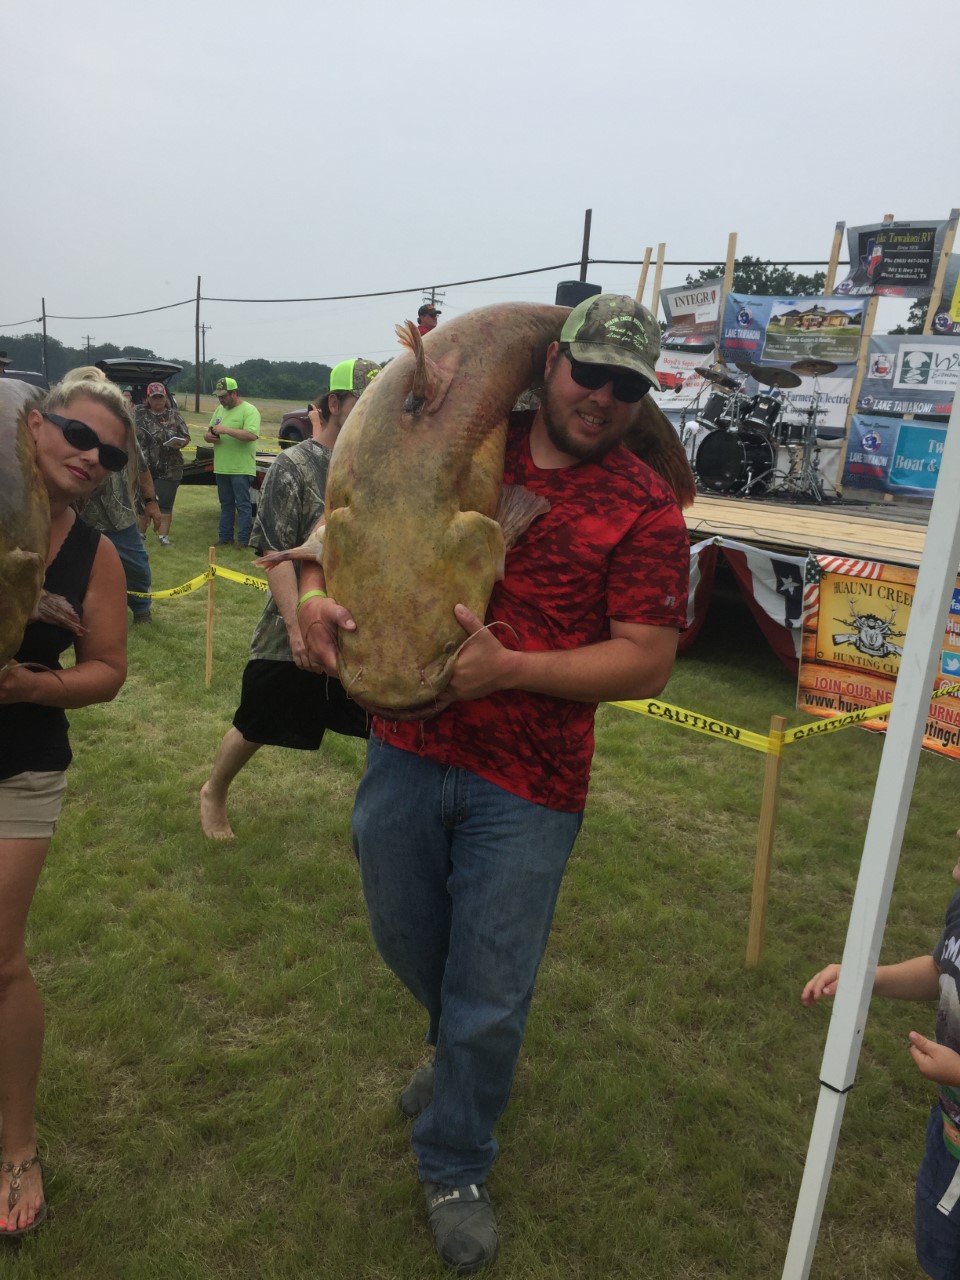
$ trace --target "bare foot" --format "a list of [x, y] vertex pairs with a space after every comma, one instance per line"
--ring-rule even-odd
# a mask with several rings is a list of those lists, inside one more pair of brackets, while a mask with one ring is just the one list
[[226, 840], [234, 838], [234, 834], [230, 825], [226, 810], [225, 800], [221, 800], [212, 795], [207, 782], [200, 790], [200, 816], [203, 833], [209, 839]]
[[[22, 1230], [32, 1225], [44, 1207], [41, 1161], [37, 1160], [19, 1176], [19, 1198], [12, 1209], [8, 1207], [12, 1176], [10, 1165], [16, 1166], [18, 1162], [4, 1156], [3, 1166], [0, 1172], [0, 1234]], [[30, 1157], [24, 1156], [19, 1159], [25, 1161]]]

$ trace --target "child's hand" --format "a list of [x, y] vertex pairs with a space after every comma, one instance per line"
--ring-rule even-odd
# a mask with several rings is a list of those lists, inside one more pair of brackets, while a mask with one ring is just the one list
[[919, 1070], [924, 1077], [936, 1083], [960, 1088], [960, 1054], [949, 1048], [914, 1032], [909, 1032], [910, 1052]]
[[806, 984], [801, 995], [801, 1001], [806, 1007], [811, 1007], [823, 997], [835, 995], [840, 975], [840, 964], [832, 963], [818, 973]]

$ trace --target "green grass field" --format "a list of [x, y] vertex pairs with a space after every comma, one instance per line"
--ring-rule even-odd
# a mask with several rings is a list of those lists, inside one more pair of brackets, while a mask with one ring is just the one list
[[[234, 710], [260, 593], [217, 580], [214, 684], [203, 684], [206, 591], [154, 605], [155, 623], [131, 631], [129, 680], [114, 703], [71, 714], [75, 760], [64, 812], [31, 914], [28, 947], [47, 1004], [48, 1036], [38, 1104], [51, 1222], [21, 1246], [0, 1240], [0, 1274], [21, 1280], [318, 1277], [328, 1280], [419, 1280], [448, 1274], [434, 1255], [397, 1094], [421, 1058], [422, 1016], [374, 954], [348, 836], [351, 799], [362, 765], [362, 743], [330, 735], [316, 755], [263, 749], [233, 785], [233, 843], [207, 843], [199, 832], [196, 795]], [[504, 1235], [496, 1276], [513, 1280], [779, 1276], [814, 1112], [828, 1009], [803, 1010], [798, 992], [817, 967], [840, 956], [882, 741], [858, 729], [809, 741], [786, 753], [763, 964], [743, 967], [763, 762], [759, 754], [610, 707], [601, 707], [591, 803], [564, 885], [490, 1186]], [[813, 1273], [820, 1280], [913, 1277], [912, 1186], [933, 1089], [918, 1076], [905, 1047], [908, 1029], [932, 1030], [934, 1008], [876, 1002], [868, 1022], [857, 1085], [850, 1096]], [[697, 648], [679, 661], [665, 697], [678, 705], [765, 733], [772, 713], [792, 714], [794, 689], [742, 606], [719, 597]], [[957, 819], [955, 766], [927, 755], [922, 760], [883, 955], [896, 960], [932, 947], [950, 891]], [[148, 540], [156, 588], [175, 586], [202, 570], [218, 524], [215, 489], [181, 489], [168, 552]], [[249, 570], [250, 552], [221, 548], [220, 563]]]

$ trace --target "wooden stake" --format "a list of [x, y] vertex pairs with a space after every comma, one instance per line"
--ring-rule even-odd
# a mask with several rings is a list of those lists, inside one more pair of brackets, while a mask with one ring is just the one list
[[651, 304], [650, 309], [653, 314], [656, 318], [659, 302], [659, 298], [662, 273], [665, 255], [665, 243], [661, 242], [658, 246]]
[[958, 218], [960, 218], [960, 210], [956, 209], [951, 210], [945, 233], [942, 249], [935, 276], [933, 288], [928, 306], [922, 331], [924, 336], [928, 336], [931, 332], [932, 322], [942, 294], [944, 281], [957, 230]]
[[833, 295], [845, 225], [844, 221], [838, 221], [835, 225], [834, 237], [829, 260], [823, 291], [823, 295]]
[[[214, 600], [214, 575], [212, 571], [208, 581], [207, 596], [206, 638], [205, 667], [205, 687], [210, 689], [212, 681], [213, 654]], [[208, 561], [211, 571], [216, 565], [216, 547], [210, 546], [208, 553]]]
[[759, 826], [746, 960], [747, 967], [752, 968], [758, 965], [761, 957], [767, 904], [772, 852], [779, 797], [779, 789], [782, 761], [783, 736], [786, 724], [785, 716], [773, 715], [771, 719], [769, 736], [775, 749], [766, 756], [761, 810]]
[[728, 234], [728, 245], [725, 265], [723, 285], [723, 295], [721, 299], [721, 322], [722, 320], [722, 309], [727, 294], [732, 290], [735, 267], [737, 242], [737, 232]]
[[636, 301], [641, 305], [643, 301], [643, 298], [649, 266], [652, 254], [652, 247], [648, 246], [645, 250], [641, 271], [636, 293]]

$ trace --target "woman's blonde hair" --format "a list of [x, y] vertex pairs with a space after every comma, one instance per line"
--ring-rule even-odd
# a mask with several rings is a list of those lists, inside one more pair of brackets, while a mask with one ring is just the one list
[[52, 411], [66, 406], [74, 396], [83, 395], [96, 401], [112, 412], [125, 425], [130, 435], [133, 431], [133, 419], [119, 386], [109, 380], [104, 372], [94, 366], [83, 366], [68, 372], [63, 379], [48, 391], [42, 401], [42, 409]]

